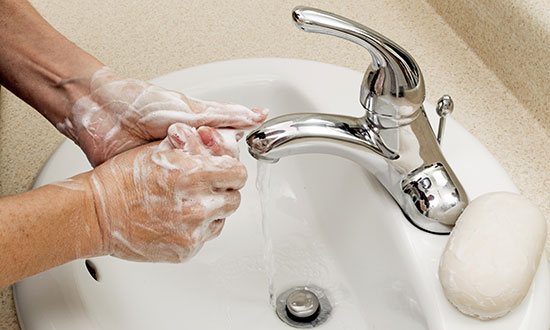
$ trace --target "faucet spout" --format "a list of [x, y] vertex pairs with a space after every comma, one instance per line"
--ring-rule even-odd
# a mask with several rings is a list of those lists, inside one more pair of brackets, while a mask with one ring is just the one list
[[304, 113], [284, 115], [267, 121], [247, 136], [247, 142], [250, 154], [258, 160], [276, 163], [281, 158], [294, 155], [316, 153], [336, 155], [354, 161], [373, 174], [392, 196], [408, 219], [416, 226], [423, 230], [438, 234], [448, 234], [467, 203], [466, 193], [440, 151], [423, 108], [421, 114], [409, 125], [391, 129], [377, 127], [367, 116], [359, 118], [317, 113]]
[[362, 152], [369, 151], [386, 159], [392, 160], [399, 158], [399, 155], [384, 144], [382, 139], [369, 121], [364, 118], [356, 118], [338, 115], [325, 114], [297, 113], [278, 117], [265, 123], [259, 128], [251, 133], [247, 138], [250, 154], [257, 159], [276, 163], [280, 158], [301, 153], [323, 153], [336, 154], [350, 159], [349, 152], [344, 152], [343, 149], [358, 149]]

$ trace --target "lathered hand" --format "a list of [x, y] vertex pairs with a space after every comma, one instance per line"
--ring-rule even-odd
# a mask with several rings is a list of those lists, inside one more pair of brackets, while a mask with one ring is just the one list
[[240, 202], [240, 195], [238, 191], [245, 183], [247, 175], [245, 167], [237, 160], [231, 156], [235, 155], [236, 138], [228, 142], [214, 128], [202, 127], [197, 130], [184, 124], [173, 124], [168, 130], [168, 137], [160, 143], [153, 143], [130, 150], [107, 161], [93, 171], [90, 178], [96, 206], [98, 221], [103, 238], [103, 253], [130, 260], [166, 262], [181, 262], [195, 255], [206, 241], [215, 237], [219, 234], [224, 224], [224, 219], [236, 210]]
[[193, 127], [208, 126], [213, 127], [250, 128], [264, 121], [267, 115], [267, 109], [252, 109], [239, 105], [198, 100], [136, 79], [119, 79], [109, 68], [105, 67], [93, 74], [90, 83], [90, 94], [77, 100], [72, 109], [70, 116], [56, 125], [58, 129], [78, 144], [86, 154], [91, 163], [95, 166], [122, 152], [151, 141], [162, 139], [166, 136], [168, 127], [174, 123], [184, 123]]

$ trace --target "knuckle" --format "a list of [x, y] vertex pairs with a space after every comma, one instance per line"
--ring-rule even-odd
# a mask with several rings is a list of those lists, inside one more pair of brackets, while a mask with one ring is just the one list
[[209, 232], [207, 239], [208, 240], [215, 238], [219, 236], [224, 226], [225, 222], [225, 218], [220, 218], [222, 219], [217, 219], [211, 222], [208, 227], [208, 234]]
[[207, 219], [208, 217], [208, 212], [207, 208], [202, 205], [201, 205], [196, 209], [195, 213], [197, 221], [197, 222], [201, 223]]
[[239, 191], [233, 191], [229, 193], [229, 197], [228, 204], [232, 210], [234, 210], [238, 208], [240, 204], [241, 200], [241, 195]]
[[241, 162], [237, 161], [237, 162], [233, 168], [232, 173], [238, 183], [238, 188], [236, 189], [241, 189], [244, 185], [245, 184], [248, 177], [247, 169], [246, 168]]

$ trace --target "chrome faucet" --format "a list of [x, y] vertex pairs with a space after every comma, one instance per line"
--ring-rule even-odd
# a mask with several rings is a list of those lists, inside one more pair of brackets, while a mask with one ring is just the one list
[[431, 233], [449, 234], [458, 217], [467, 205], [466, 193], [442, 154], [437, 141], [422, 105], [425, 98], [424, 80], [421, 71], [412, 56], [394, 42], [365, 26], [335, 14], [312, 8], [300, 6], [294, 9], [292, 17], [298, 27], [304, 31], [321, 33], [336, 36], [353, 42], [368, 50], [372, 58], [372, 63], [365, 72], [360, 91], [360, 102], [366, 111], [364, 116], [359, 118], [331, 114], [301, 113], [281, 116], [270, 120], [248, 135], [247, 141], [251, 155], [260, 160], [275, 162], [286, 156], [307, 153], [324, 153], [337, 155], [353, 160], [367, 169], [382, 183], [398, 204], [408, 219], [416, 226]]

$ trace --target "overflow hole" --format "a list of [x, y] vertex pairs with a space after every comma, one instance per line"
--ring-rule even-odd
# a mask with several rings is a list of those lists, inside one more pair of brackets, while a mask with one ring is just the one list
[[96, 267], [92, 261], [86, 258], [85, 263], [86, 268], [90, 275], [94, 280], [99, 282], [99, 275]]

